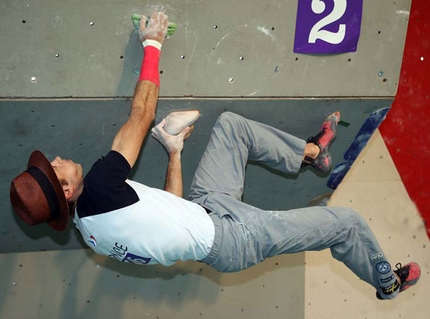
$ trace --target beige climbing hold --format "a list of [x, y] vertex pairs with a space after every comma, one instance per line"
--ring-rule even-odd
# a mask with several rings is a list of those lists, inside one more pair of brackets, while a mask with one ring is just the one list
[[187, 127], [192, 125], [200, 116], [200, 112], [197, 110], [189, 110], [185, 111], [176, 111], [169, 114], [165, 119], [164, 129], [168, 134], [172, 135], [176, 135], [183, 131]]

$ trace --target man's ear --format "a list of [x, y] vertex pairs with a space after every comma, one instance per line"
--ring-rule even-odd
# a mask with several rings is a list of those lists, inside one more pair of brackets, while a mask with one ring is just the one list
[[68, 182], [64, 181], [61, 182], [62, 186], [66, 199], [67, 200], [69, 200], [74, 194], [74, 189]]

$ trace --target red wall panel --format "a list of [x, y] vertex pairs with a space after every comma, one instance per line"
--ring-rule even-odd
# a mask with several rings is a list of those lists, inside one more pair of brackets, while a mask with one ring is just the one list
[[390, 153], [411, 199], [416, 205], [426, 224], [427, 233], [430, 238], [430, 110], [430, 0], [412, 0], [412, 4], [398, 89], [395, 99], [386, 119], [379, 128]]

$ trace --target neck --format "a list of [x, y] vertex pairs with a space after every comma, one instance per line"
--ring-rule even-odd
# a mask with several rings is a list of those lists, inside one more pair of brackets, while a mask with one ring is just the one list
[[73, 196], [68, 201], [69, 206], [69, 210], [70, 216], [73, 216], [74, 214], [78, 199], [81, 194], [82, 194], [83, 190], [83, 182], [81, 182], [78, 187], [77, 187]]

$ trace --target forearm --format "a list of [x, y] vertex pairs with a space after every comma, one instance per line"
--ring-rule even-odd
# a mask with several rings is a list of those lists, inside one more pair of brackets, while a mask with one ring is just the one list
[[181, 152], [177, 152], [169, 154], [169, 160], [166, 177], [165, 187], [165, 191], [169, 192], [179, 197], [183, 197], [183, 184], [182, 177], [181, 156]]
[[136, 86], [131, 108], [130, 116], [126, 123], [121, 128], [115, 137], [111, 149], [117, 151], [123, 155], [129, 163], [131, 167], [133, 167], [140, 152], [141, 146], [155, 117], [159, 88], [153, 82], [145, 80], [139, 81]]
[[112, 149], [121, 153], [129, 163], [132, 168], [140, 152], [142, 144], [155, 117], [157, 103], [158, 99], [160, 82], [159, 79], [159, 64], [161, 45], [158, 41], [152, 40], [146, 40], [144, 43], [144, 52], [139, 80], [136, 85], [131, 107], [130, 116], [128, 120], [122, 127], [113, 142]]

